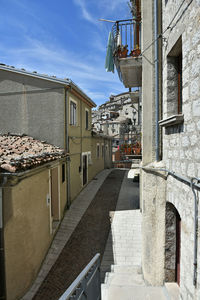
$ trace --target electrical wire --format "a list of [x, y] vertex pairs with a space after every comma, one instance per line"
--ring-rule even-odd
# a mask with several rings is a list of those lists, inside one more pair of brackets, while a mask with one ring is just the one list
[[[168, 25], [163, 32], [158, 35], [157, 38], [152, 41], [141, 53], [138, 57], [143, 56], [143, 52], [144, 54], [155, 42], [156, 41], [161, 38], [162, 38], [165, 33], [170, 29], [173, 29], [174, 25], [172, 28], [171, 25], [175, 19], [184, 3], [187, 0], [183, 0], [176, 12], [174, 16]], [[191, 4], [193, 1], [194, 0], [190, 0], [190, 1], [184, 10], [179, 18], [179, 20], [180, 20], [182, 16], [187, 9]]]

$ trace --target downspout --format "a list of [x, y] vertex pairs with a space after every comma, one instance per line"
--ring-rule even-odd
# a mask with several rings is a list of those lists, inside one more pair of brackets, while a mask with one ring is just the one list
[[160, 160], [159, 159], [159, 116], [159, 65], [158, 42], [158, 0], [154, 0], [154, 37], [155, 41], [154, 43], [155, 59], [154, 64], [155, 62], [155, 120], [156, 124], [155, 129], [155, 140], [156, 148], [155, 146], [156, 161]]
[[7, 177], [4, 176], [3, 182], [0, 187], [0, 279], [1, 277], [0, 284], [0, 298], [1, 300], [5, 300], [6, 298], [6, 282], [5, 265], [5, 260], [4, 241], [4, 232], [3, 213], [3, 187], [6, 183], [7, 181]]
[[197, 282], [197, 248], [198, 230], [198, 200], [197, 195], [194, 190], [194, 184], [196, 180], [197, 185], [200, 181], [200, 179], [196, 178], [192, 178], [191, 181], [191, 187], [194, 197], [194, 264], [193, 262], [194, 266], [193, 281], [193, 285], [196, 286]]
[[[69, 152], [69, 145], [68, 128], [68, 91], [66, 87], [65, 92], [65, 148], [67, 152], [68, 154]], [[68, 209], [70, 205], [70, 157], [71, 156], [67, 157], [67, 178], [66, 191], [67, 199], [66, 208]]]

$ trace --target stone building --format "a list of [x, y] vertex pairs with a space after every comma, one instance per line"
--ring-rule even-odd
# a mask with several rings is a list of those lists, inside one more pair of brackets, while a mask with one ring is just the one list
[[111, 136], [115, 142], [119, 144], [124, 142], [126, 140], [131, 142], [131, 138], [137, 133], [139, 134], [141, 130], [141, 94], [139, 90], [134, 92], [123, 93], [116, 95], [111, 95], [110, 100], [99, 106], [98, 110], [93, 110], [92, 115], [92, 119], [93, 129], [97, 132], [99, 132], [105, 135]]
[[[141, 86], [142, 92], [142, 146], [143, 152], [141, 169], [140, 192], [140, 207], [142, 215], [142, 238], [143, 242], [142, 259], [142, 270], [144, 278], [148, 284], [155, 286], [163, 285], [168, 281], [178, 290], [181, 299], [200, 299], [200, 286], [199, 263], [200, 259], [199, 220], [199, 205], [198, 201], [200, 186], [200, 158], [199, 154], [200, 140], [200, 47], [200, 0], [186, 1], [177, 0], [149, 1], [142, 0], [140, 1], [133, 1], [137, 12], [134, 20], [135, 28], [135, 38], [139, 46], [134, 49], [125, 57], [115, 55], [116, 67], [125, 87], [131, 88], [137, 86]], [[120, 24], [119, 20], [116, 25]]]

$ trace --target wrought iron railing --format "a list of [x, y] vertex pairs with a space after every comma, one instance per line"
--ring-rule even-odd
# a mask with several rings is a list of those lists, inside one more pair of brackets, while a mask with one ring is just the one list
[[115, 22], [112, 28], [113, 49], [113, 53], [114, 61], [120, 80], [121, 78], [121, 74], [119, 64], [119, 58], [134, 57], [138, 57], [141, 53], [141, 23], [140, 19], [136, 18], [132, 18], [134, 19], [120, 20]]
[[[119, 55], [126, 57], [125, 55], [130, 56], [136, 56], [140, 55], [141, 49], [141, 22], [136, 19], [126, 19], [128, 20], [124, 20], [116, 21], [112, 28], [112, 34], [114, 42], [114, 51], [116, 56]], [[125, 49], [129, 50], [125, 53], [121, 52]]]
[[71, 285], [66, 291], [59, 299], [60, 300], [101, 300], [101, 291], [100, 270], [100, 254], [96, 254], [94, 257], [74, 281]]

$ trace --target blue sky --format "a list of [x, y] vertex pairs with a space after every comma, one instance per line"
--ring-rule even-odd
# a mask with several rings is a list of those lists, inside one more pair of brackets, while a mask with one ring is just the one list
[[20, 68], [24, 68], [29, 71], [35, 71], [64, 78], [70, 78], [84, 90], [98, 105], [108, 100], [109, 94], [116, 94], [127, 91], [118, 78], [117, 73], [107, 73], [104, 68], [108, 34], [112, 24], [98, 21], [102, 18], [114, 20], [120, 19], [129, 18], [130, 16], [127, 0], [31, 0], [1, 0], [0, 21], [0, 33], [1, 37], [0, 50], [0, 62]]

